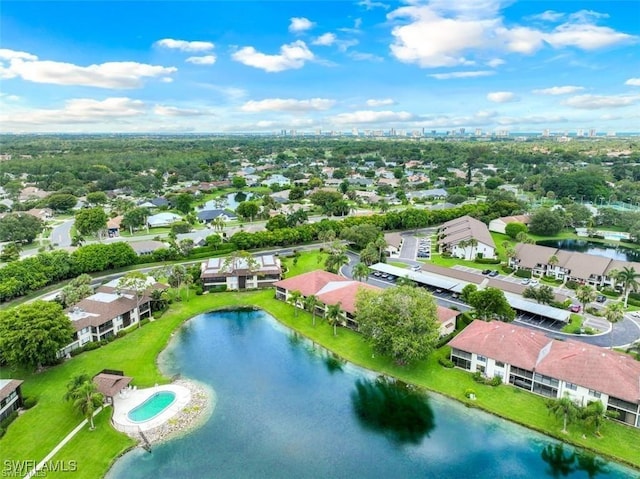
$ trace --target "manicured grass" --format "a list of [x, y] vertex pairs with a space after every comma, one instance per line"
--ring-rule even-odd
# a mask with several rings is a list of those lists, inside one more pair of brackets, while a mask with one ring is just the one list
[[410, 266], [405, 263], [400, 262], [388, 261], [387, 264], [397, 267], [402, 268], [410, 268], [408, 267]]
[[569, 323], [562, 328], [562, 332], [575, 334], [579, 333], [582, 326], [583, 320], [582, 315], [572, 313], [570, 315], [570, 319]]
[[285, 277], [289, 278], [304, 273], [318, 269], [323, 269], [327, 255], [323, 254], [318, 251], [299, 251], [296, 263], [294, 265], [294, 258], [281, 256], [280, 259], [288, 269]]
[[[559, 438], [640, 467], [636, 446], [640, 440], [640, 431], [607, 420], [602, 430], [603, 437], [599, 438], [578, 426], [571, 426], [569, 436], [560, 434], [561, 422], [547, 413], [544, 399], [510, 386], [491, 387], [475, 383], [469, 373], [455, 369], [445, 369], [437, 363], [439, 357], [449, 355], [446, 347], [438, 351], [427, 360], [408, 366], [399, 366], [386, 358], [376, 355], [360, 335], [352, 331], [340, 328], [334, 338], [332, 327], [318, 317], [314, 328], [310, 313], [295, 309], [287, 303], [275, 300], [273, 290], [263, 290], [251, 292], [211, 294], [191, 297], [190, 302], [174, 304], [170, 311], [161, 318], [100, 349], [79, 355], [63, 364], [38, 374], [26, 374], [20, 371], [2, 371], [2, 377], [21, 377], [26, 380], [23, 388], [25, 395], [38, 397], [39, 403], [13, 423], [0, 443], [4, 458], [14, 460], [25, 459], [40, 460], [70, 431], [83, 419], [69, 404], [61, 400], [67, 381], [75, 375], [84, 372], [94, 375], [104, 368], [119, 369], [134, 377], [134, 383], [141, 388], [168, 381], [158, 370], [155, 361], [160, 351], [165, 347], [173, 332], [182, 322], [200, 313], [226, 307], [257, 306], [278, 318], [281, 322], [354, 363], [443, 394]], [[54, 459], [77, 459], [79, 469], [91, 471], [86, 477], [98, 477], [105, 472], [110, 459], [130, 447], [130, 439], [106, 426], [106, 413], [101, 413], [97, 430], [75, 438]], [[477, 401], [467, 400], [463, 394], [467, 388], [475, 389]], [[91, 434], [87, 448], [92, 454], [86, 454], [82, 439]], [[313, 256], [309, 255], [307, 266], [315, 268]], [[103, 457], [105, 462], [93, 465], [87, 463]]]

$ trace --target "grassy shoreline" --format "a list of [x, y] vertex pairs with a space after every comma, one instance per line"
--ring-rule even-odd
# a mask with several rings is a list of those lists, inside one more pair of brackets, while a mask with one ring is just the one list
[[[455, 369], [445, 369], [438, 364], [438, 357], [448, 354], [446, 348], [439, 350], [427, 360], [408, 367], [400, 367], [385, 358], [376, 356], [359, 334], [341, 328], [335, 338], [331, 327], [320, 319], [313, 328], [310, 314], [303, 311], [295, 313], [292, 306], [273, 299], [273, 289], [240, 293], [224, 293], [192, 297], [190, 301], [177, 304], [161, 318], [100, 349], [82, 354], [63, 364], [39, 374], [25, 374], [24, 395], [38, 397], [39, 404], [27, 412], [9, 428], [0, 445], [5, 457], [12, 460], [28, 459], [40, 461], [82, 418], [61, 400], [68, 379], [79, 372], [94, 374], [104, 368], [121, 369], [133, 377], [136, 385], [143, 387], [169, 382], [160, 370], [157, 360], [160, 353], [166, 348], [177, 328], [196, 315], [218, 309], [251, 306], [263, 309], [283, 324], [349, 361], [362, 367], [409, 382], [535, 430], [616, 461], [640, 469], [640, 460], [633, 445], [640, 443], [640, 431], [608, 420], [602, 430], [603, 438], [599, 439], [590, 434], [583, 438], [583, 429], [571, 425], [569, 435], [560, 434], [560, 422], [548, 414], [542, 398], [509, 386], [493, 387], [476, 384], [469, 373]], [[111, 409], [101, 413], [98, 419], [99, 427], [95, 432], [82, 431], [53, 458], [78, 461], [78, 467], [84, 477], [103, 477], [115, 460], [134, 446], [132, 440], [108, 426]], [[471, 402], [463, 394], [469, 387], [476, 391], [477, 401]], [[2, 371], [2, 377], [15, 376], [17, 372]], [[59, 477], [54, 472], [46, 477]]]

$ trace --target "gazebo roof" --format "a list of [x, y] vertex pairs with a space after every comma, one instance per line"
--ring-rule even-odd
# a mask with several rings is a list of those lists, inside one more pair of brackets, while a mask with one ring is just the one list
[[134, 378], [126, 376], [104, 373], [101, 373], [92, 378], [97, 387], [98, 391], [106, 397], [113, 397], [123, 389], [127, 387]]

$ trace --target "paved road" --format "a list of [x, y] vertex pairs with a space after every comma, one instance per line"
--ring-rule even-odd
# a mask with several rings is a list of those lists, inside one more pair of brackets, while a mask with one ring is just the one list
[[71, 246], [72, 239], [70, 233], [70, 232], [75, 220], [70, 218], [52, 229], [50, 237], [51, 243], [60, 247], [67, 247]]

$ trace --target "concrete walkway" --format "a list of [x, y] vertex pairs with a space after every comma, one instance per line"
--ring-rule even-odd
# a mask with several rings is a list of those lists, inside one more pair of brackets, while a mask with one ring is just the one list
[[[24, 478], [28, 479], [36, 475], [41, 476], [37, 473], [65, 446], [88, 422], [86, 418], [73, 430], [64, 438], [54, 448], [41, 462], [37, 464], [35, 468], [28, 473]], [[93, 414], [93, 418], [104, 409], [101, 405]]]

